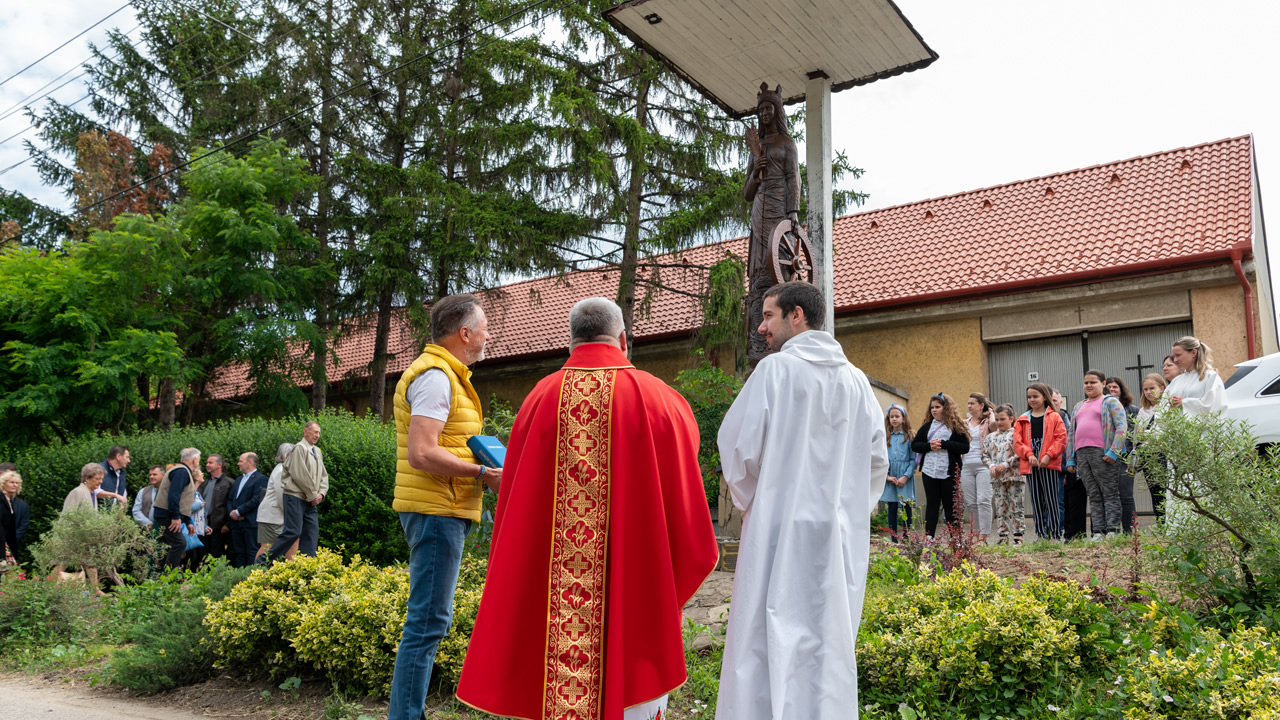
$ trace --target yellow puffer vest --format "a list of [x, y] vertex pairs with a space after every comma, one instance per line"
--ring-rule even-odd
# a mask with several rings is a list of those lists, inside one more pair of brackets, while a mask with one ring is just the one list
[[398, 382], [393, 401], [397, 446], [397, 465], [393, 509], [398, 512], [414, 512], [432, 515], [463, 518], [478, 521], [480, 517], [483, 488], [482, 483], [473, 477], [458, 478], [431, 474], [411, 467], [408, 460], [408, 439], [411, 409], [406, 399], [407, 387], [422, 373], [433, 368], [442, 369], [449, 379], [452, 386], [450, 412], [439, 439], [439, 445], [466, 462], [477, 462], [466, 443], [469, 438], [482, 432], [482, 418], [480, 401], [469, 380], [472, 372], [443, 347], [430, 343], [404, 373]]

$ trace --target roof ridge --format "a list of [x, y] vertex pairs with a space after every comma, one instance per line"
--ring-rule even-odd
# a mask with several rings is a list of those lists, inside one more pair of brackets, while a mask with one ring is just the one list
[[1092, 165], [983, 187], [876, 209], [839, 216], [833, 220], [849, 219], [877, 214], [976, 194], [1070, 175], [1083, 172], [1156, 158], [1162, 156], [1244, 140], [1248, 143], [1252, 143], [1252, 132], [1243, 135], [1206, 142]]

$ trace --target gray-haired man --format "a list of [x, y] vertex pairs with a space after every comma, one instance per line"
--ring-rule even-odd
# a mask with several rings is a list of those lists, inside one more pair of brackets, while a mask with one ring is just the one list
[[186, 541], [181, 532], [182, 525], [187, 525], [190, 533], [194, 534], [195, 530], [191, 517], [195, 495], [194, 472], [199, 466], [201, 451], [195, 448], [184, 448], [180, 454], [180, 463], [168, 471], [160, 482], [153, 504], [153, 513], [156, 527], [164, 528], [161, 539], [167, 550], [161, 565], [168, 568], [177, 567], [181, 563], [186, 547]]

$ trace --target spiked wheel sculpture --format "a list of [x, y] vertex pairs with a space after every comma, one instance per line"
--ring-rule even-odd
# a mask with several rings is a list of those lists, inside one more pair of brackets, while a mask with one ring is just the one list
[[770, 238], [770, 254], [773, 277], [776, 283], [781, 283], [796, 280], [812, 283], [814, 279], [814, 269], [811, 249], [806, 232], [802, 226], [794, 225], [790, 220], [784, 219], [777, 224]]

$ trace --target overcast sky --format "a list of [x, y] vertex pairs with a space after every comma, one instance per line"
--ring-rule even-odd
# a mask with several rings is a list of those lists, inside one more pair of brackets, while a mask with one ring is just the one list
[[[1280, 183], [1280, 105], [1275, 84], [1280, 71], [1280, 2], [1234, 0], [1078, 0], [1072, 4], [1031, 1], [896, 0], [900, 8], [940, 59], [927, 69], [836, 94], [833, 106], [833, 142], [867, 173], [855, 186], [871, 195], [870, 210], [1250, 133], [1254, 135], [1264, 205]], [[7, 77], [120, 6], [118, 1], [62, 0], [41, 4], [9, 0], [0, 6], [0, 80]], [[127, 10], [0, 88], [0, 112], [84, 59], [88, 41], [102, 39], [106, 27], [134, 28], [132, 9]], [[19, 190], [51, 205], [68, 206], [60, 191], [43, 187], [27, 165], [0, 176], [0, 186]], [[0, 170], [25, 157], [19, 140], [0, 145]], [[19, 115], [0, 121], [0, 141], [27, 126], [26, 119]], [[83, 96], [84, 86], [75, 82], [54, 95], [67, 103]], [[1280, 233], [1277, 216], [1271, 215], [1273, 233]]]

